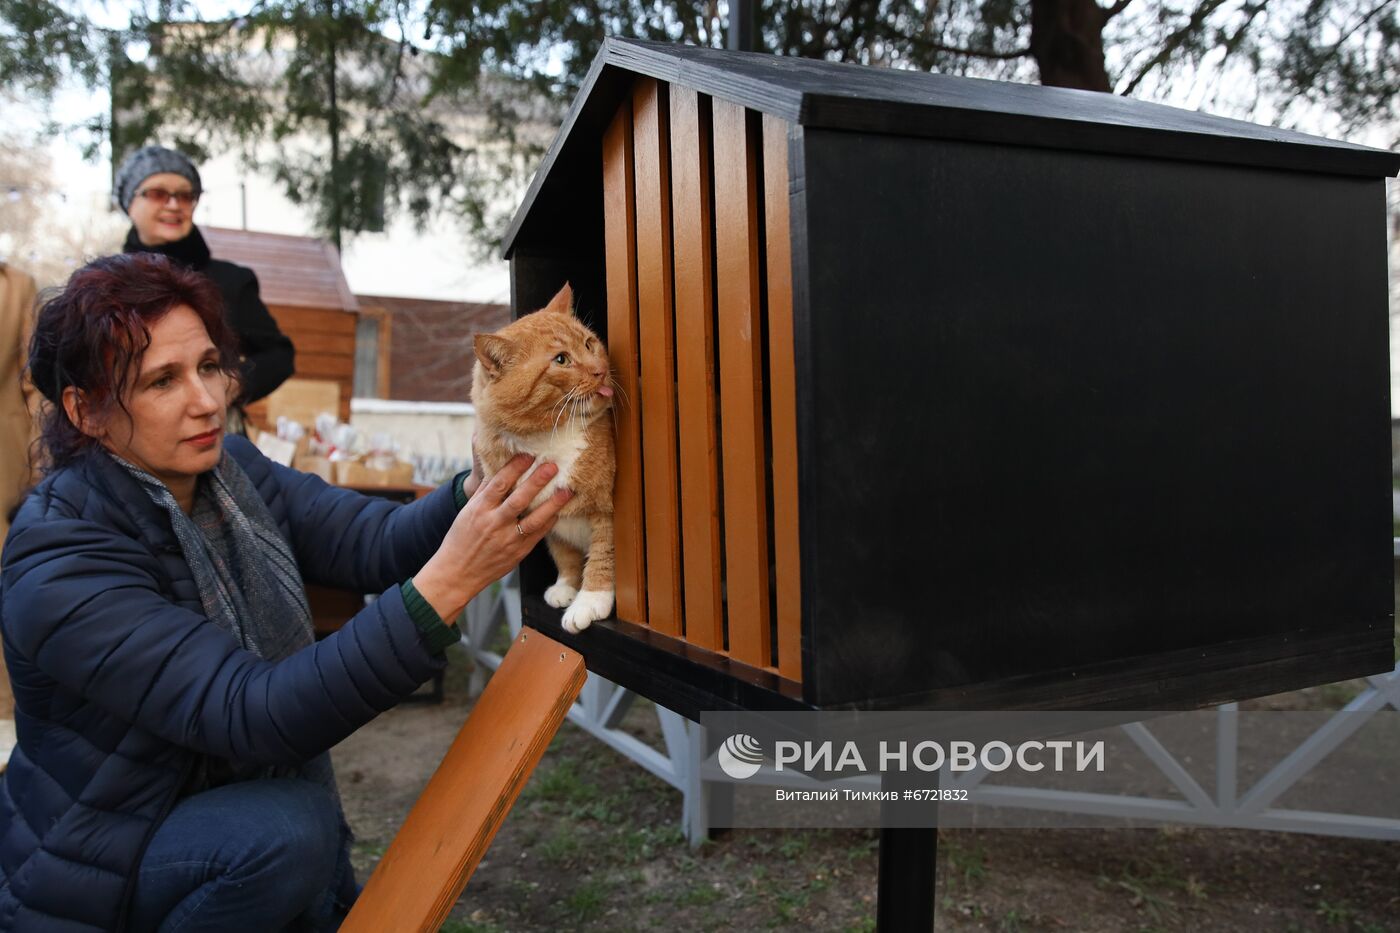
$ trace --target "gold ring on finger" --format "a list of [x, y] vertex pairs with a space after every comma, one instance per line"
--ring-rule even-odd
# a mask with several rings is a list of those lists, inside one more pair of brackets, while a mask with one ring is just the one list
[[515, 527], [516, 527], [518, 533], [521, 537], [525, 537], [525, 533], [519, 522], [517, 522]]

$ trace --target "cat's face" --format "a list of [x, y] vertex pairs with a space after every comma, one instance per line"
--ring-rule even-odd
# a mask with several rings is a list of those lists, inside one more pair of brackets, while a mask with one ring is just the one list
[[568, 424], [589, 421], [612, 406], [613, 393], [606, 348], [598, 337], [572, 314], [572, 290], [567, 284], [544, 309], [524, 316], [494, 334], [474, 337], [476, 360], [473, 382], [473, 399], [480, 408], [486, 406], [505, 429], [520, 433], [554, 430]]

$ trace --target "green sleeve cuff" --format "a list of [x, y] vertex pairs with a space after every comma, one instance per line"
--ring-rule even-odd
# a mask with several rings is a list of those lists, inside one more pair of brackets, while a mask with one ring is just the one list
[[464, 490], [464, 485], [471, 473], [471, 469], [467, 469], [456, 475], [452, 481], [452, 487], [453, 495], [456, 506], [459, 511], [467, 504], [468, 498]]
[[461, 635], [460, 630], [456, 624], [448, 626], [419, 592], [411, 578], [400, 586], [405, 606], [413, 622], [422, 634], [430, 650], [435, 654], [442, 654], [447, 647], [460, 641]]

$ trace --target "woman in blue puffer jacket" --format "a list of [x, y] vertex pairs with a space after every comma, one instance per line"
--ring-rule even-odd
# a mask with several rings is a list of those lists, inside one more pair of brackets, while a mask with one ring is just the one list
[[[30, 348], [31, 378], [50, 403], [42, 429], [47, 476], [23, 501], [4, 547], [0, 584], [0, 626], [15, 697], [18, 742], [0, 787], [0, 930], [322, 930], [336, 927], [357, 891], [346, 852], [349, 842], [327, 750], [413, 691], [443, 665], [443, 648], [458, 638], [452, 620], [472, 596], [513, 567], [552, 526], [567, 491], [522, 514], [557, 470], [546, 463], [512, 490], [530, 463], [523, 456], [478, 491], [465, 475], [408, 507], [365, 497], [269, 462], [242, 438], [224, 438], [222, 420], [236, 382], [237, 357], [212, 284], [160, 256], [137, 254], [103, 258], [78, 271], [40, 313]], [[334, 635], [314, 643], [302, 581], [383, 594]]]

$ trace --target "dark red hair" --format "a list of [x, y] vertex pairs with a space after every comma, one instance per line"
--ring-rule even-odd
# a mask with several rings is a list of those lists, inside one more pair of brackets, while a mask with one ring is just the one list
[[28, 366], [32, 382], [51, 403], [43, 413], [40, 439], [46, 472], [64, 466], [98, 443], [83, 433], [69, 419], [62, 403], [64, 390], [71, 385], [81, 391], [86, 411], [99, 416], [117, 406], [125, 410], [124, 400], [150, 341], [150, 328], [176, 307], [187, 306], [199, 317], [218, 352], [220, 367], [230, 376], [237, 379], [237, 337], [225, 321], [221, 295], [211, 280], [156, 253], [133, 253], [102, 257], [75, 271], [61, 291], [44, 301], [38, 315], [29, 348]]

